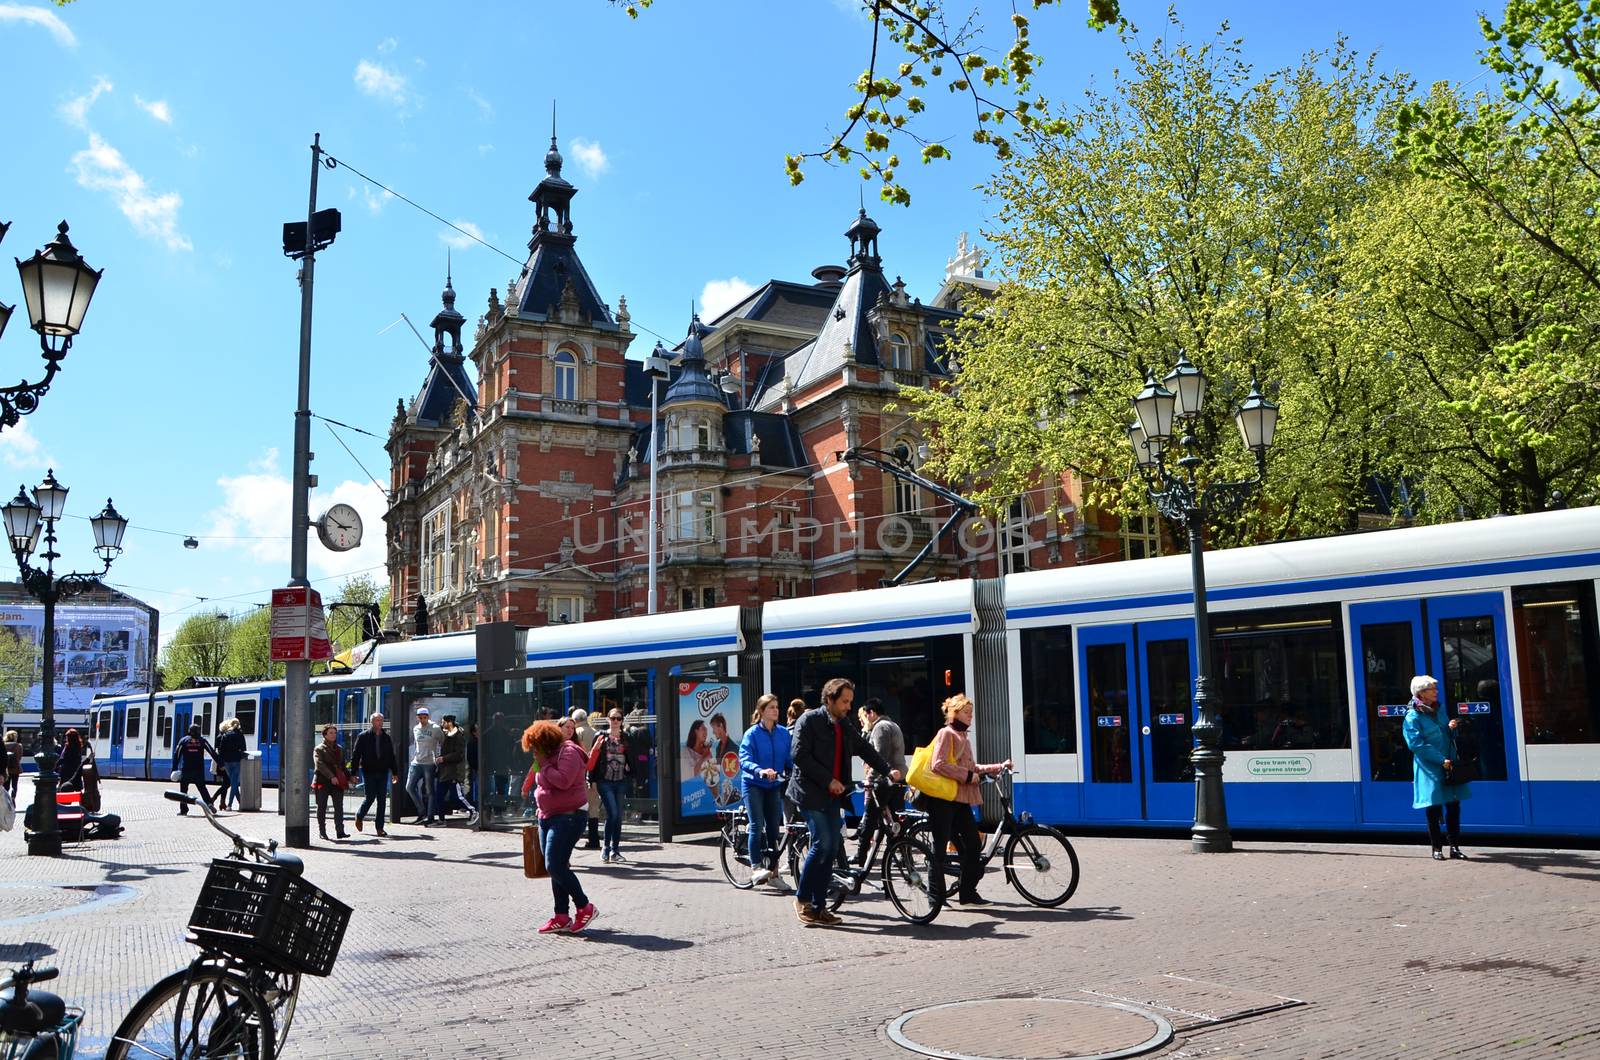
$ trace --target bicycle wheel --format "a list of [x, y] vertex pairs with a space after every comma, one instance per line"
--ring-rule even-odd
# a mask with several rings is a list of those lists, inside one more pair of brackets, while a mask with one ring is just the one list
[[111, 1039], [105, 1060], [273, 1060], [275, 1053], [273, 1019], [267, 1006], [242, 977], [216, 966], [193, 966], [166, 976], [137, 1001]]
[[733, 817], [721, 830], [720, 860], [723, 873], [730, 884], [739, 889], [750, 889], [753, 885], [753, 872], [748, 853], [748, 823], [743, 817]]
[[923, 842], [907, 837], [901, 837], [891, 842], [884, 854], [882, 880], [885, 891], [899, 914], [912, 923], [927, 924], [936, 918], [944, 903], [943, 891], [934, 883], [931, 851]]
[[1032, 904], [1045, 907], [1059, 906], [1071, 897], [1079, 884], [1079, 864], [1075, 851], [1066, 837], [1051, 827], [1029, 823], [1013, 834], [1007, 842], [1004, 853], [1004, 865], [1007, 878], [1018, 892]]
[[[904, 837], [915, 841], [932, 850], [933, 844], [931, 826], [925, 817], [920, 820], [908, 823], [903, 832]], [[945, 877], [938, 880], [942, 902], [952, 893], [949, 883], [949, 879], [959, 880], [959, 856], [947, 851], [944, 861]], [[930, 866], [929, 877], [933, 875]]]
[[805, 857], [809, 849], [809, 832], [804, 828], [786, 835], [786, 856], [791, 881], [798, 887], [801, 871]]

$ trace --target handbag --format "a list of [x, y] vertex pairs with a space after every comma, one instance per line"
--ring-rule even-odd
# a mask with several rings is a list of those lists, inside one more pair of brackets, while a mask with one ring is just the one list
[[1478, 759], [1474, 756], [1453, 759], [1450, 769], [1446, 771], [1446, 780], [1448, 784], [1459, 785], [1482, 780], [1482, 772]]
[[342, 765], [336, 765], [333, 774], [332, 785], [334, 789], [341, 792], [345, 791], [350, 787], [351, 781], [349, 774]]
[[932, 744], [916, 748], [910, 760], [905, 780], [910, 786], [931, 797], [951, 802], [957, 797], [958, 785], [954, 779], [935, 773], [932, 769]]
[[524, 872], [525, 877], [532, 879], [546, 878], [549, 874], [546, 868], [539, 837], [538, 825], [527, 825], [522, 828]]

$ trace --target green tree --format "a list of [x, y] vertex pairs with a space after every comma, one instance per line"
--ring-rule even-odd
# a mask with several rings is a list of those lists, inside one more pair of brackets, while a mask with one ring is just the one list
[[272, 662], [270, 650], [271, 620], [270, 607], [263, 606], [236, 620], [229, 631], [224, 669], [227, 675], [240, 678], [278, 679], [283, 676], [283, 664]]
[[176, 689], [192, 687], [195, 676], [222, 676], [226, 667], [229, 636], [234, 620], [221, 611], [197, 614], [185, 620], [160, 654], [158, 664], [163, 676], [163, 689]]
[[[327, 601], [329, 635], [336, 655], [357, 645], [367, 638], [368, 632], [365, 613], [360, 608], [376, 606], [378, 610], [375, 617], [380, 628], [386, 620], [389, 609], [389, 590], [387, 586], [381, 586], [369, 575], [353, 575], [345, 581], [336, 595]], [[332, 607], [334, 603], [359, 606], [353, 607]]]
[[1129, 513], [1147, 509], [1142, 484], [1130, 477], [1129, 402], [1148, 369], [1163, 375], [1181, 349], [1209, 376], [1213, 387], [1201, 433], [1216, 440], [1206, 474], [1245, 476], [1254, 471], [1230, 418], [1253, 377], [1278, 383], [1282, 414], [1263, 503], [1236, 526], [1246, 538], [1274, 538], [1344, 526], [1351, 522], [1376, 456], [1367, 434], [1382, 396], [1373, 361], [1347, 342], [1336, 307], [1338, 249], [1331, 234], [1365, 204], [1373, 178], [1393, 167], [1388, 120], [1406, 88], [1402, 79], [1380, 75], [1341, 41], [1288, 69], [1257, 76], [1224, 28], [1212, 42], [1189, 42], [1174, 18], [1171, 38], [1142, 42], [1132, 26], [1119, 29], [1130, 63], [1107, 92], [1091, 91], [1057, 136], [1006, 162], [990, 189], [1000, 206], [993, 238], [1006, 278], [990, 308], [961, 324], [953, 352], [958, 366], [951, 388], [902, 393], [931, 431], [935, 471], [971, 486], [991, 510], [1001, 510], [1008, 497], [1070, 472], [1079, 479], [1088, 504]]
[[[1431, 520], [1543, 510], [1558, 489], [1573, 503], [1594, 503], [1600, 478], [1600, 402], [1585, 383], [1600, 377], [1600, 330], [1584, 319], [1593, 295], [1581, 273], [1534, 243], [1517, 237], [1503, 216], [1486, 203], [1452, 201], [1433, 179], [1400, 173], [1349, 224], [1343, 281], [1348, 285], [1346, 332], [1372, 356], [1389, 364], [1389, 411], [1381, 421], [1383, 464], [1389, 477], [1418, 486], [1419, 516]], [[1577, 227], [1594, 208], [1594, 183], [1580, 168], [1549, 165], [1535, 156], [1505, 157], [1498, 179], [1508, 198], [1542, 201], [1541, 214], [1555, 227]], [[1445, 110], [1455, 105], [1451, 92], [1437, 87], [1429, 108]]]
[[40, 678], [41, 649], [26, 627], [0, 627], [0, 712], [17, 710], [23, 703], [32, 686]]

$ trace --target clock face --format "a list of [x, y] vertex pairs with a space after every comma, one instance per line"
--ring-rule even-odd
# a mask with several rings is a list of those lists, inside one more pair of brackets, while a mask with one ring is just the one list
[[318, 523], [319, 538], [326, 547], [337, 552], [349, 551], [359, 546], [362, 535], [362, 521], [356, 509], [349, 504], [339, 503], [329, 508]]

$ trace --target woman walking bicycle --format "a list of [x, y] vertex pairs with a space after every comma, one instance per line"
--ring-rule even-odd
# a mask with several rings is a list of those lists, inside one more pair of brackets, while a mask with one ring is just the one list
[[984, 765], [976, 762], [968, 736], [975, 709], [967, 695], [959, 693], [943, 701], [945, 725], [935, 736], [929, 756], [929, 769], [942, 783], [922, 788], [914, 804], [926, 814], [932, 838], [933, 880], [942, 882], [947, 844], [954, 838], [960, 859], [961, 876], [956, 902], [971, 907], [991, 904], [976, 892], [985, 867], [979, 859], [980, 841], [972, 807], [981, 804], [981, 777], [1009, 771], [1012, 761]]
[[752, 712], [751, 725], [742, 738], [739, 753], [742, 792], [749, 820], [748, 845], [750, 864], [753, 870], [752, 886], [768, 883], [782, 890], [789, 889], [779, 872], [778, 858], [784, 821], [783, 786], [793, 765], [791, 732], [779, 725], [779, 700], [769, 692], [758, 699]]

